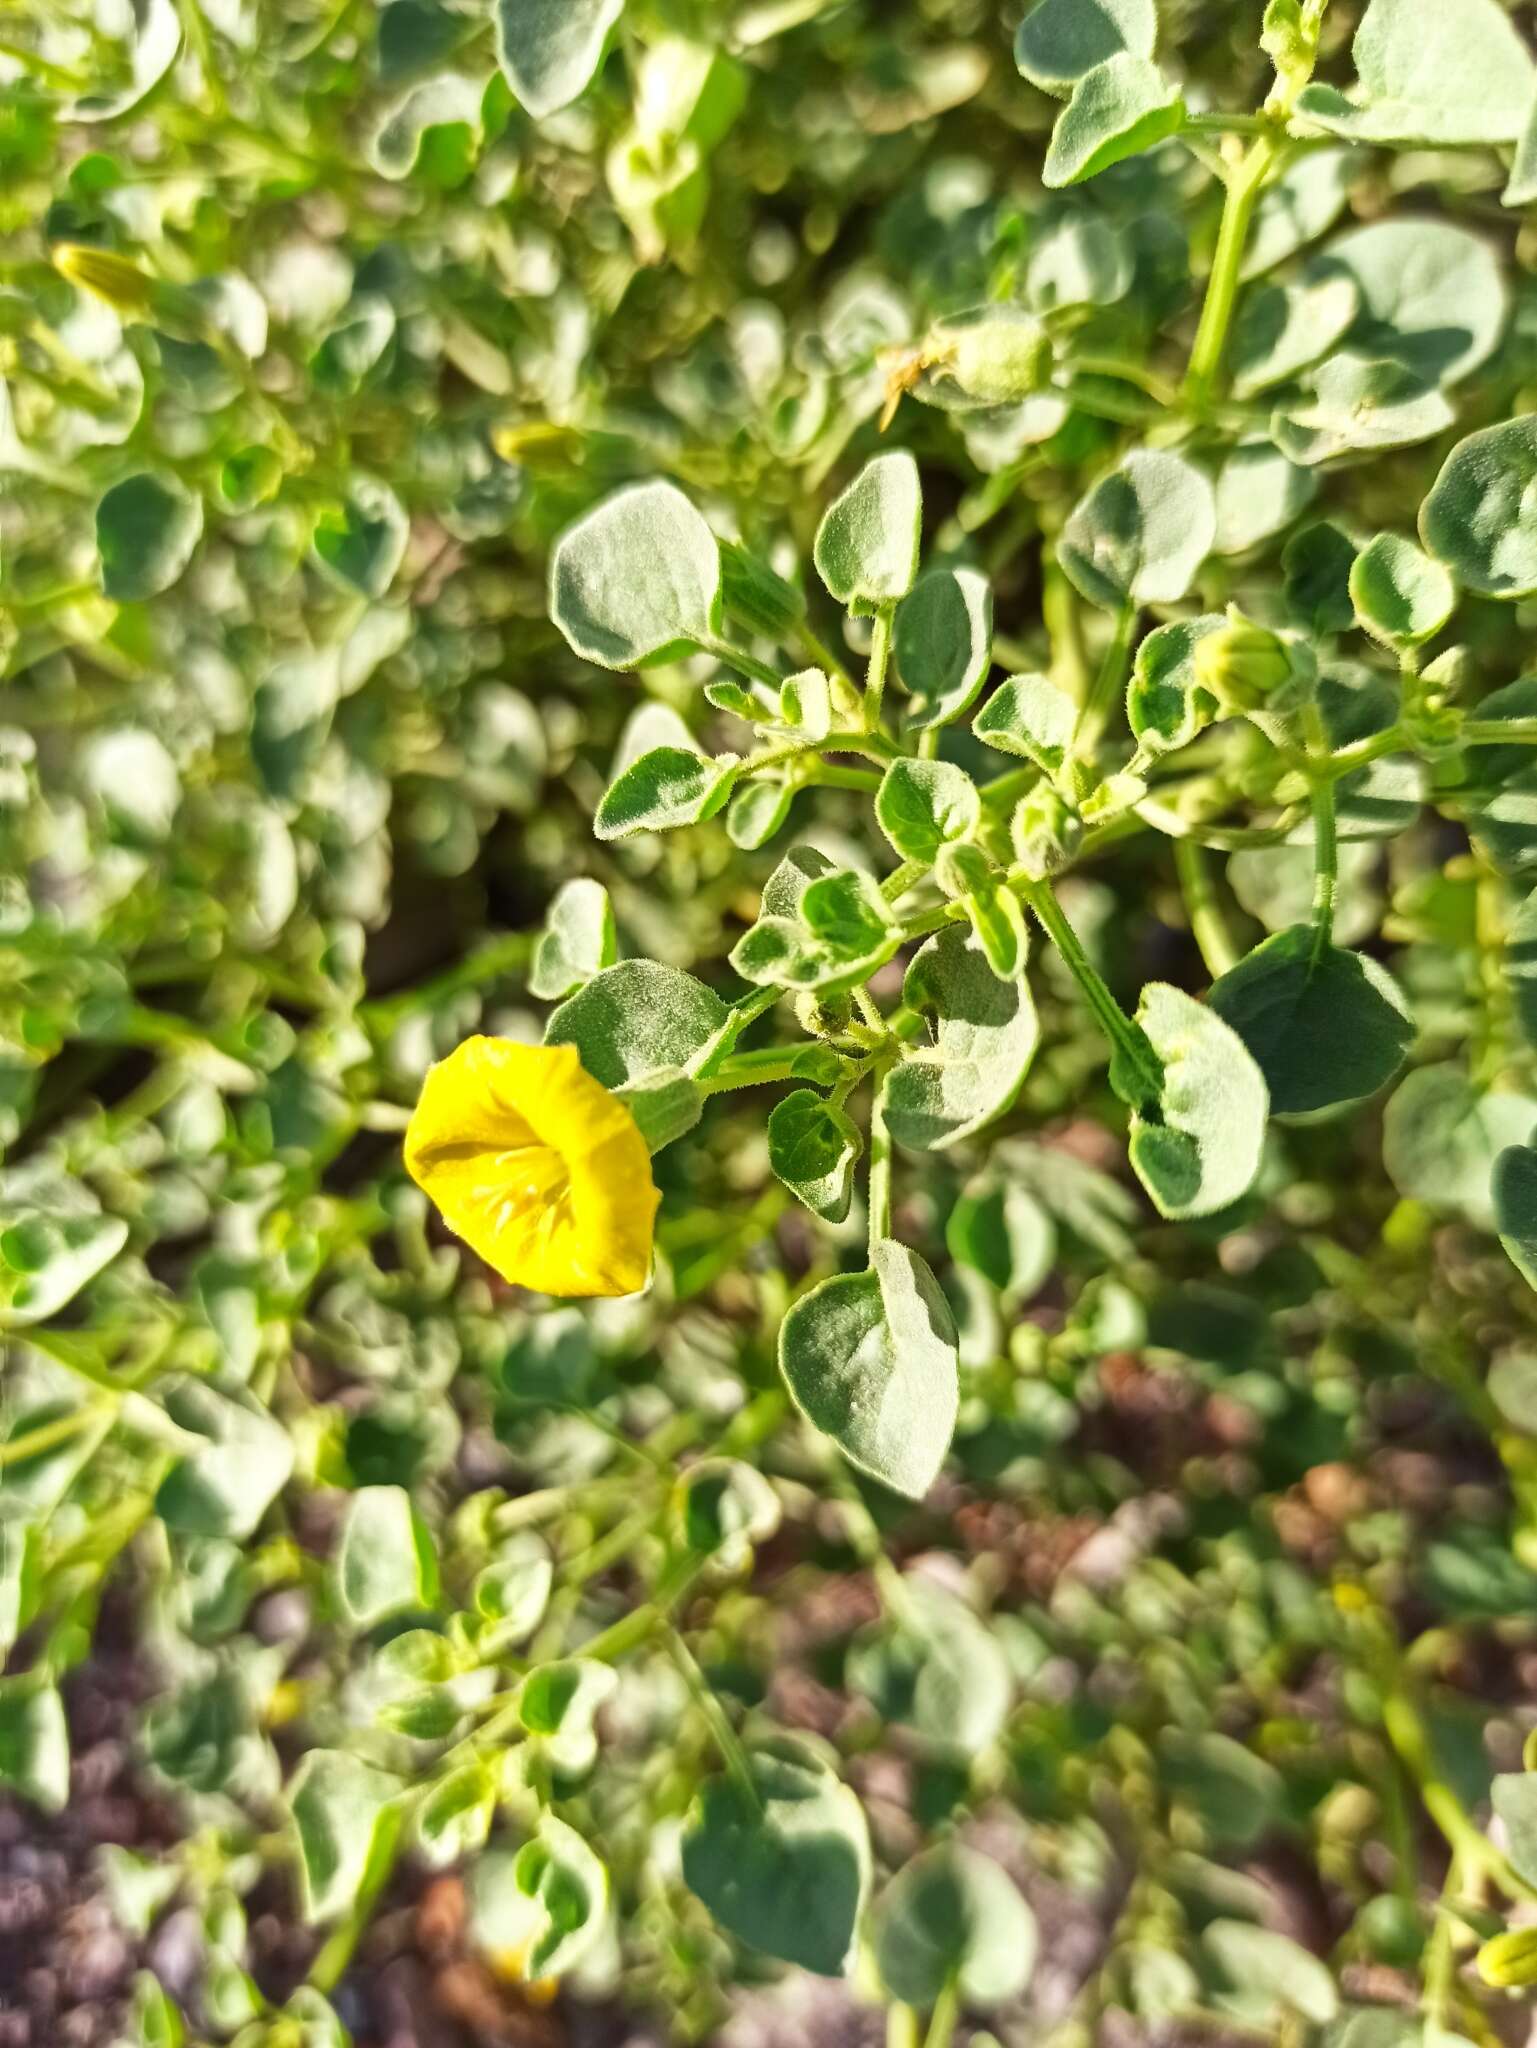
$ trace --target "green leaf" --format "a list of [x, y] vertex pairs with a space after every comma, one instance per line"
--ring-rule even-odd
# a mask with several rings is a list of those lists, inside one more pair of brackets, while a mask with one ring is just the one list
[[1537, 1048], [1537, 888], [1523, 902], [1510, 926], [1505, 947], [1505, 972], [1518, 1022], [1528, 1045]]
[[303, 1914], [308, 1923], [336, 1918], [352, 1908], [366, 1888], [370, 1892], [388, 1869], [398, 1832], [400, 1812], [392, 1803], [406, 1787], [403, 1781], [344, 1751], [314, 1748], [303, 1758], [287, 1789], [286, 1799], [297, 1834]]
[[1215, 484], [1216, 534], [1212, 551], [1221, 556], [1245, 554], [1289, 527], [1317, 494], [1318, 480], [1313, 472], [1288, 460], [1267, 438], [1239, 443], [1224, 459]]
[[509, 86], [527, 113], [537, 121], [569, 104], [585, 90], [598, 69], [610, 31], [622, 12], [624, 0], [495, 0], [495, 23], [498, 61]]
[[959, 1402], [955, 1322], [935, 1279], [924, 1262], [900, 1243], [887, 1239], [874, 1246], [872, 1271], [835, 1275], [798, 1299], [786, 1314], [780, 1330], [779, 1363], [796, 1405], [816, 1429], [831, 1438], [850, 1463], [899, 1494], [921, 1500], [939, 1472], [951, 1439]]
[[1127, 720], [1142, 752], [1154, 755], [1185, 746], [1220, 714], [1217, 698], [1198, 681], [1196, 651], [1203, 639], [1226, 628], [1228, 622], [1222, 614], [1203, 614], [1192, 619], [1172, 622], [1145, 636], [1138, 647], [1127, 692]]
[[1451, 451], [1420, 511], [1420, 533], [1431, 553], [1446, 564], [1464, 587], [1479, 594], [1509, 600], [1537, 593], [1537, 416], [1528, 414], [1468, 435]]
[[1072, 698], [1043, 675], [1032, 673], [1006, 678], [973, 720], [972, 729], [976, 737], [997, 750], [1032, 761], [1050, 778], [1062, 770], [1078, 721], [1078, 706]]
[[1359, 298], [1353, 278], [1342, 272], [1326, 271], [1293, 283], [1263, 283], [1245, 293], [1233, 327], [1229, 355], [1234, 396], [1244, 400], [1289, 381], [1328, 352], [1344, 335], [1357, 317]]
[[1269, 938], [1215, 982], [1208, 999], [1212, 1010], [1237, 1032], [1263, 1072], [1274, 1114], [1301, 1114], [1361, 1099], [1376, 1092], [1398, 1073], [1414, 1040], [1415, 1026], [1405, 998], [1393, 979], [1373, 959], [1329, 945], [1319, 949], [1313, 926], [1300, 923]]
[[70, 1752], [68, 1731], [62, 1698], [55, 1685], [39, 1683], [37, 1676], [30, 1672], [0, 1680], [0, 1785], [6, 1786], [46, 1813], [62, 1812], [69, 1799]]
[[24, 1206], [0, 1215], [0, 1329], [20, 1329], [52, 1318], [121, 1252], [130, 1232], [126, 1222], [88, 1208], [55, 1210]]
[[1057, 1235], [1054, 1220], [1033, 1194], [1016, 1180], [988, 1177], [967, 1186], [952, 1210], [946, 1226], [946, 1244], [952, 1258], [982, 1274], [1011, 1305], [1029, 1300], [1049, 1278], [1056, 1255]]
[[1055, 124], [1041, 177], [1048, 190], [1079, 183], [1161, 142], [1184, 126], [1185, 108], [1180, 89], [1147, 59], [1121, 52], [1082, 76], [1070, 101]]
[[1354, 605], [1349, 588], [1349, 577], [1359, 547], [1344, 530], [1331, 522], [1320, 521], [1300, 530], [1287, 544], [1282, 554], [1287, 608], [1298, 625], [1319, 638], [1344, 631], [1354, 623]]
[[1031, 305], [1042, 315], [1069, 307], [1110, 305], [1126, 297], [1133, 279], [1133, 261], [1126, 237], [1109, 222], [1096, 217], [1072, 214], [1044, 226], [1031, 245], [1026, 272], [1026, 291]]
[[1537, 70], [1521, 38], [1496, 0], [1437, 0], [1429, 9], [1418, 0], [1370, 0], [1356, 33], [1352, 51], [1360, 84], [1353, 98], [1323, 84], [1309, 84], [1298, 97], [1297, 113], [1318, 125], [1356, 140], [1485, 146], [1518, 139], [1537, 80]]
[[1153, 982], [1143, 987], [1136, 1018], [1165, 1072], [1156, 1115], [1134, 1111], [1129, 1146], [1131, 1163], [1160, 1214], [1174, 1221], [1214, 1213], [1238, 1199], [1250, 1187], [1259, 1165], [1269, 1105], [1262, 1073], [1237, 1033], [1213, 1011], [1168, 984]]
[[864, 1149], [860, 1133], [842, 1109], [827, 1102], [810, 1089], [797, 1089], [777, 1103], [769, 1116], [767, 1130], [770, 1166], [775, 1174], [805, 1206], [828, 1223], [839, 1224], [847, 1218], [851, 1206], [854, 1166]]
[[929, 730], [957, 719], [971, 706], [991, 667], [992, 591], [988, 579], [974, 570], [942, 568], [926, 572], [897, 607], [894, 626], [894, 650], [901, 683], [916, 701], [902, 721], [908, 730]]
[[1163, 1732], [1158, 1745], [1159, 1772], [1166, 1785], [1194, 1809], [1211, 1841], [1247, 1849], [1261, 1839], [1285, 1812], [1287, 1782], [1275, 1766], [1231, 1738], [1212, 1731], [1193, 1733], [1172, 1729]]
[[1513, 208], [1525, 207], [1537, 202], [1537, 93], [1534, 93], [1523, 127], [1517, 140], [1509, 177], [1502, 195], [1502, 205]]
[[[1452, 384], [1467, 376], [1494, 352], [1509, 318], [1509, 291], [1497, 253], [1485, 237], [1446, 220], [1413, 217], [1375, 221], [1337, 236], [1307, 268], [1308, 279], [1346, 274], [1356, 286], [1361, 308], [1350, 338], [1358, 355], [1391, 359], [1427, 384]], [[1456, 320], [1448, 320], [1447, 307], [1456, 307]]]
[[552, 900], [533, 957], [529, 983], [531, 994], [543, 1000], [556, 1000], [567, 996], [616, 962], [617, 942], [613, 914], [607, 891], [602, 884], [588, 878], [576, 878], [563, 883]]
[[575, 1044], [585, 1070], [606, 1087], [615, 1090], [666, 1069], [684, 1068], [726, 1021], [727, 1007], [709, 988], [681, 970], [648, 960], [630, 960], [602, 970], [551, 1014], [545, 1033], [546, 1045]]
[[831, 594], [854, 613], [871, 613], [906, 596], [912, 588], [917, 569], [922, 507], [919, 475], [915, 459], [903, 450], [875, 456], [824, 514], [813, 545], [815, 566]]
[[1519, 1094], [1477, 1088], [1460, 1066], [1446, 1062], [1416, 1069], [1400, 1085], [1385, 1107], [1382, 1154], [1389, 1175], [1401, 1193], [1437, 1209], [1459, 1209], [1477, 1226], [1491, 1230], [1495, 1225], [1491, 1186], [1495, 1160], [1507, 1147], [1523, 1144], [1537, 1121], [1537, 1101]]
[[591, 1768], [599, 1749], [595, 1721], [598, 1710], [614, 1690], [618, 1680], [612, 1668], [595, 1660], [574, 1657], [538, 1665], [524, 1680], [518, 1695], [518, 1716], [526, 1733], [539, 1740], [553, 1768], [567, 1776], [579, 1776]]
[[379, 598], [388, 589], [403, 559], [409, 535], [408, 516], [395, 493], [384, 481], [355, 472], [348, 481], [346, 501], [323, 514], [311, 539], [316, 556], [340, 583], [368, 598]]
[[[85, 124], [112, 121], [139, 105], [169, 71], [180, 52], [183, 39], [182, 21], [173, 0], [141, 0], [141, 4], [114, 18], [117, 35], [129, 35], [130, 82], [118, 90], [82, 95], [60, 111], [64, 118]], [[98, 54], [97, 63], [109, 62], [103, 54]]]
[[183, 2048], [186, 2037], [184, 2024], [180, 2012], [153, 1974], [141, 1970], [134, 1979], [130, 2020], [135, 2048]]
[[902, 931], [872, 878], [857, 869], [836, 870], [812, 848], [797, 848], [782, 862], [762, 894], [763, 914], [732, 951], [731, 963], [744, 978], [758, 985], [836, 991], [862, 984], [899, 947]]
[[98, 502], [94, 519], [104, 595], [118, 603], [138, 602], [161, 594], [177, 582], [189, 564], [203, 530], [203, 503], [174, 479], [140, 472], [111, 487]]
[[439, 1598], [438, 1567], [431, 1534], [405, 1488], [391, 1484], [360, 1487], [350, 1498], [333, 1565], [336, 1600], [352, 1627], [366, 1631], [389, 1616], [432, 1608]]
[[781, 1525], [781, 1505], [773, 1486], [756, 1468], [741, 1461], [724, 1458], [704, 1458], [690, 1467], [679, 1483], [678, 1524], [684, 1540], [697, 1555], [710, 1557], [727, 1570], [742, 1570], [750, 1563], [753, 1547], [769, 1540]]
[[961, 899], [970, 923], [994, 976], [1005, 983], [1017, 982], [1024, 972], [1030, 942], [1022, 904], [999, 872], [993, 870], [984, 885], [966, 892]]
[[750, 1788], [727, 1776], [703, 1784], [685, 1825], [681, 1856], [685, 1883], [729, 1932], [755, 1949], [826, 1977], [844, 1975], [851, 1962], [858, 1923], [870, 1883], [871, 1855], [864, 1813], [854, 1793], [840, 1782], [812, 1744], [785, 1735], [749, 1753]]
[[251, 1536], [292, 1472], [295, 1452], [288, 1432], [244, 1386], [234, 1381], [219, 1383], [182, 1374], [157, 1389], [166, 1414], [181, 1429], [206, 1440], [206, 1448], [186, 1453], [162, 1482], [155, 1499], [156, 1512], [168, 1526], [187, 1534], [242, 1542]]
[[899, 1144], [917, 1151], [942, 1150], [971, 1136], [1012, 1105], [1035, 1052], [1040, 1028], [1025, 980], [1000, 980], [976, 939], [958, 926], [950, 926], [927, 941], [912, 959], [904, 981], [904, 1003], [928, 1020], [930, 1036], [913, 1042], [885, 1079], [881, 1098], [890, 1133]]
[[1537, 1290], [1537, 1150], [1525, 1144], [1508, 1147], [1496, 1157], [1491, 1180], [1491, 1196], [1496, 1229], [1507, 1255], [1530, 1286]]
[[850, 1646], [844, 1671], [848, 1688], [870, 1700], [884, 1721], [898, 1723], [921, 1738], [924, 1750], [938, 1757], [975, 1757], [1002, 1735], [1013, 1699], [1014, 1684], [1004, 1649], [984, 1621], [962, 1600], [918, 1572], [903, 1578], [901, 1601], [892, 1605], [890, 1617], [862, 1631]]
[[1203, 1929], [1201, 1945], [1217, 1976], [1219, 2003], [1260, 2027], [1269, 2026], [1290, 2012], [1323, 2026], [1336, 2016], [1340, 1997], [1329, 1968], [1298, 1943], [1281, 1933], [1233, 1919], [1216, 1919]]
[[1015, 34], [1014, 55], [1019, 70], [1033, 85], [1050, 92], [1068, 91], [1086, 74], [1123, 52], [1143, 59], [1153, 56], [1158, 27], [1155, 0], [1038, 0], [1025, 15]]
[[615, 670], [675, 657], [716, 639], [720, 631], [722, 574], [719, 547], [712, 530], [683, 493], [671, 484], [660, 480], [628, 486], [608, 496], [561, 535], [550, 560], [549, 613], [576, 653], [590, 661]]
[[877, 822], [895, 849], [903, 858], [932, 864], [942, 845], [969, 837], [981, 820], [981, 801], [976, 787], [964, 770], [946, 761], [901, 758], [893, 762], [884, 775], [876, 799]]
[[567, 1973], [592, 1951], [603, 1934], [608, 1912], [608, 1876], [603, 1864], [576, 1831], [551, 1815], [543, 1816], [536, 1834], [515, 1852], [495, 1851], [478, 1859], [469, 1879], [470, 1932], [473, 1941], [501, 1974], [534, 1981]]
[[1411, 445], [1443, 432], [1455, 419], [1454, 410], [1442, 391], [1392, 356], [1370, 357], [1342, 348], [1326, 359], [1313, 376], [1312, 396], [1290, 402], [1286, 411], [1273, 417], [1270, 433], [1284, 454], [1297, 463], [1311, 467], [1347, 454]]
[[1537, 1883], [1537, 1772], [1496, 1774], [1490, 1789], [1494, 1810], [1505, 1832], [1507, 1852], [1514, 1867], [1528, 1883]]
[[780, 688], [780, 714], [785, 724], [804, 734], [810, 740], [819, 741], [826, 738], [832, 726], [832, 693], [828, 678], [820, 669], [809, 668], [786, 678]]
[[795, 783], [766, 777], [736, 788], [726, 814], [726, 831], [733, 845], [743, 850], [755, 850], [769, 843], [787, 822], [796, 792]]
[[803, 593], [737, 543], [728, 541], [719, 543], [722, 574], [722, 595], [725, 612], [751, 633], [778, 642], [789, 641], [806, 615]]
[[918, 2008], [932, 2007], [953, 1981], [966, 2008], [987, 2010], [1016, 1998], [1030, 1979], [1035, 1962], [1039, 1938], [1034, 1915], [1016, 1887], [997, 1863], [957, 1843], [942, 1843], [906, 1863], [876, 1903], [872, 1917], [876, 1963], [890, 1996]]
[[1456, 586], [1446, 569], [1398, 534], [1380, 533], [1354, 560], [1348, 585], [1360, 624], [1372, 637], [1394, 648], [1413, 648], [1432, 638], [1448, 621], [1456, 604]]
[[1115, 611], [1128, 604], [1174, 603], [1185, 596], [1215, 537], [1215, 502], [1206, 475], [1176, 454], [1145, 449], [1134, 451], [1093, 486], [1066, 521], [1058, 546], [1059, 563], [1078, 592], [1092, 603]]
[[592, 823], [595, 835], [602, 842], [630, 836], [638, 832], [675, 829], [707, 820], [723, 809], [744, 766], [739, 757], [724, 754], [713, 759], [690, 750], [666, 746], [651, 749], [623, 771], [602, 797]]

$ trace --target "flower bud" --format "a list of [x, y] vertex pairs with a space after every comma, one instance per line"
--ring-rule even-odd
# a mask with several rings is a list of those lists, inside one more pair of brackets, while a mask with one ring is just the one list
[[1288, 681], [1292, 673], [1291, 657], [1285, 642], [1275, 633], [1234, 613], [1227, 625], [1205, 636], [1193, 651], [1196, 679], [1230, 714], [1253, 710]]
[[168, 283], [149, 274], [131, 260], [111, 250], [84, 244], [62, 243], [51, 251], [55, 268], [73, 284], [107, 304], [122, 317], [145, 321], [183, 338], [201, 338], [210, 326], [208, 313], [195, 294], [184, 287]]
[[1052, 356], [1050, 339], [1039, 321], [1022, 308], [997, 304], [934, 326], [925, 340], [920, 361], [936, 382], [932, 392], [918, 391], [938, 404], [980, 407], [1018, 403], [1042, 389], [1050, 375]]
[[1071, 861], [1083, 838], [1083, 823], [1077, 811], [1059, 791], [1044, 782], [1022, 798], [1013, 815], [1011, 830], [1015, 851], [1031, 880], [1043, 880], [1061, 871]]
[[101, 300], [121, 314], [149, 315], [154, 280], [130, 260], [112, 251], [83, 244], [64, 243], [52, 250], [53, 265], [67, 280]]

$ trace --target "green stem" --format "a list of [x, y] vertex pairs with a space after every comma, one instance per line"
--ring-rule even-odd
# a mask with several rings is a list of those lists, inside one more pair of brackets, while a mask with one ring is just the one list
[[115, 1413], [116, 1403], [88, 1404], [52, 1421], [27, 1431], [0, 1444], [0, 1469], [41, 1454], [81, 1433], [100, 1419]]
[[952, 1976], [946, 1983], [932, 2011], [928, 2028], [924, 2041], [924, 2048], [951, 2048], [959, 2015], [959, 1997], [956, 1979]]
[[755, 1807], [761, 1811], [762, 1804], [752, 1772], [747, 1752], [713, 1689], [678, 1629], [670, 1622], [665, 1625], [665, 1637], [668, 1650], [710, 1732], [728, 1772]]
[[895, 606], [890, 604], [880, 607], [874, 616], [871, 645], [865, 684], [864, 713], [866, 727], [874, 734], [880, 731], [882, 702], [892, 644]]
[[912, 2007], [904, 2004], [894, 2004], [887, 2008], [886, 2025], [886, 2048], [920, 2048], [920, 2020], [918, 2012]]
[[1331, 945], [1338, 876], [1338, 846], [1334, 781], [1321, 780], [1313, 786], [1312, 797], [1315, 838], [1315, 879], [1313, 905], [1314, 937], [1312, 952], [1315, 965]]
[[1111, 708], [1123, 686], [1138, 615], [1138, 606], [1128, 599], [1118, 614], [1113, 632], [1090, 690], [1080, 708], [1073, 743], [1073, 752], [1081, 758], [1091, 757], [1108, 720]]
[[702, 1094], [709, 1096], [742, 1088], [769, 1084], [793, 1078], [793, 1069], [804, 1048], [764, 1047], [734, 1055], [713, 1074], [700, 1082]]
[[1137, 1077], [1144, 1107], [1158, 1103], [1162, 1093], [1163, 1073], [1161, 1064], [1141, 1028], [1124, 1012], [1086, 953], [1059, 904], [1049, 881], [1024, 882], [1021, 893], [1053, 942], [1077, 982], [1110, 1043], [1120, 1055], [1128, 1074]]
[[803, 785], [810, 787], [833, 787], [860, 791], [869, 794], [879, 791], [883, 777], [872, 769], [864, 769], [819, 762], [815, 767], [803, 776]]
[[1119, 357], [1073, 354], [1067, 364], [1069, 370], [1131, 383], [1162, 407], [1173, 407], [1177, 402], [1177, 391], [1168, 381], [1141, 364]]
[[1267, 177], [1284, 156], [1287, 145], [1284, 137], [1269, 128], [1259, 133], [1229, 177], [1218, 240], [1184, 386], [1184, 397], [1193, 410], [1201, 410], [1216, 394], [1237, 294], [1244, 250], [1257, 201]]
[[735, 1003], [725, 1021], [684, 1069], [697, 1079], [704, 1079], [726, 1062], [742, 1032], [776, 1004], [783, 992], [776, 987], [755, 990]]
[[769, 665], [725, 641], [712, 641], [705, 644], [706, 651], [750, 679], [764, 683], [777, 690], [784, 680], [783, 676]]
[[884, 1114], [881, 1089], [882, 1075], [877, 1075], [871, 1115], [869, 1140], [868, 1223], [868, 1244], [872, 1260], [876, 1245], [892, 1235], [892, 1145]]
[[1205, 849], [1189, 838], [1174, 841], [1176, 869], [1190, 927], [1208, 973], [1216, 980], [1235, 965], [1240, 956], [1228, 925]]

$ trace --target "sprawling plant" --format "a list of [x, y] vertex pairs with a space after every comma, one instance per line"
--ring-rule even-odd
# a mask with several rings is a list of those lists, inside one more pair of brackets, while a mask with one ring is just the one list
[[[0, 1450], [0, 1778], [42, 1828], [81, 1792], [75, 1689], [126, 1638], [135, 1780], [177, 1815], [165, 1853], [106, 1842], [95, 1871], [145, 1968], [114, 1987], [122, 2039], [317, 2048], [372, 2038], [391, 1927], [435, 1884], [487, 2026], [610, 1991], [702, 2041], [781, 1963], [884, 2009], [891, 2048], [946, 2048], [964, 2023], [1077, 2048], [1110, 2016], [1417, 2048], [1490, 2043], [1537, 1974], [1537, 1770], [1526, 1769], [1537, 1609], [1537, 893], [1537, 678], [1523, 673], [1537, 593], [1536, 61], [1502, 0], [1170, 0], [900, 5], [668, 0], [141, 0], [122, 10], [55, 0], [0, 21], [0, 1139], [0, 1323], [8, 1343]], [[275, 1900], [306, 1930], [278, 1962], [261, 1945]]]

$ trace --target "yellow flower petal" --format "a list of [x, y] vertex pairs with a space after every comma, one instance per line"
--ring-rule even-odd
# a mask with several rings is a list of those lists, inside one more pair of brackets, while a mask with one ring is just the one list
[[660, 1198], [651, 1178], [649, 1152], [629, 1109], [582, 1068], [575, 1046], [543, 1047], [476, 1035], [430, 1069], [405, 1137], [405, 1165], [453, 1230], [505, 1279], [542, 1293], [560, 1296], [617, 1296], [637, 1292], [649, 1277], [655, 1214]]

